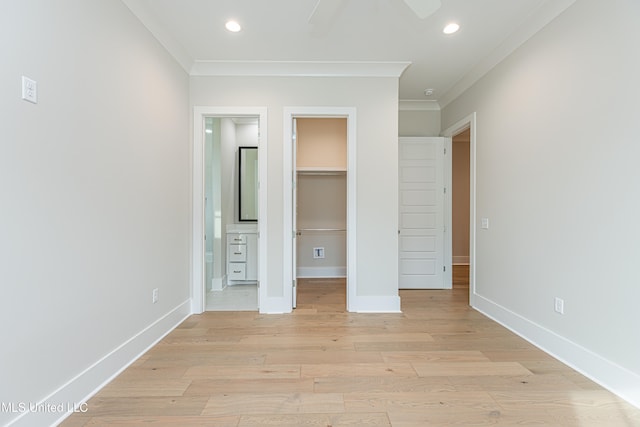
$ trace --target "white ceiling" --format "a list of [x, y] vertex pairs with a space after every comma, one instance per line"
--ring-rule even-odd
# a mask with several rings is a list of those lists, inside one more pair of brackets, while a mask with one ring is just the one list
[[[223, 68], [227, 61], [236, 65], [245, 61], [291, 61], [356, 62], [410, 62], [400, 79], [399, 99], [403, 100], [438, 101], [444, 104], [480, 76], [571, 4], [575, 0], [441, 0], [442, 6], [429, 17], [421, 20], [403, 0], [320, 0], [324, 11], [331, 12], [325, 17], [317, 15], [309, 20], [319, 0], [123, 0], [127, 5], [188, 71], [194, 74], [194, 65], [204, 61], [225, 61], [214, 64]], [[455, 35], [443, 35], [442, 28], [450, 21], [457, 21], [462, 28]], [[236, 19], [244, 29], [238, 33], [230, 33], [223, 26], [228, 19]], [[423, 95], [426, 88], [435, 89], [432, 96]]]

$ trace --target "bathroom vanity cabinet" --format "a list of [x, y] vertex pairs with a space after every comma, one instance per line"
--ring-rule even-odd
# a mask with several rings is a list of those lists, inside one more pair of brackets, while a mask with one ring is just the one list
[[230, 286], [239, 282], [244, 283], [257, 281], [257, 225], [252, 224], [240, 225], [235, 224], [228, 226], [226, 235], [227, 241], [227, 281]]

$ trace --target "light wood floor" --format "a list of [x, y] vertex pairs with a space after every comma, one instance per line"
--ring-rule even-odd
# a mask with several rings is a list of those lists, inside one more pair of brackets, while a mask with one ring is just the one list
[[192, 316], [88, 402], [88, 413], [72, 415], [62, 426], [297, 426], [449, 426], [492, 425], [507, 426], [533, 425], [556, 426], [640, 426], [640, 411], [468, 307], [468, 289], [464, 281], [465, 272], [460, 273], [453, 291], [401, 291], [403, 314], [357, 314], [345, 312], [345, 281], [309, 280], [301, 282], [297, 310], [289, 315], [262, 315], [255, 312], [213, 312]]

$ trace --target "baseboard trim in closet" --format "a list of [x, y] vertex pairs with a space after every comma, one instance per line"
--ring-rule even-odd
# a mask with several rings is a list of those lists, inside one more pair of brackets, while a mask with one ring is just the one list
[[297, 278], [343, 278], [347, 277], [347, 267], [298, 267], [296, 271]]

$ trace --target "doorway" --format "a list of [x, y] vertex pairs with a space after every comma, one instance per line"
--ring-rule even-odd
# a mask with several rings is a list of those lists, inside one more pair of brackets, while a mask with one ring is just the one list
[[[284, 266], [285, 300], [289, 301], [292, 310], [297, 304], [298, 276], [303, 280], [325, 280], [329, 277], [346, 280], [346, 309], [354, 312], [356, 308], [356, 244], [355, 209], [356, 205], [355, 160], [355, 109], [347, 107], [286, 107], [284, 113], [284, 127], [285, 139], [283, 157], [285, 179], [284, 222], [285, 226], [284, 243]], [[325, 141], [312, 146], [312, 155], [303, 156], [299, 165], [297, 152], [298, 126], [302, 122], [303, 139], [305, 128], [336, 131], [342, 135], [341, 161], [330, 161], [332, 151]], [[303, 191], [299, 205], [298, 197], [299, 190]], [[322, 198], [315, 195], [324, 194]], [[333, 148], [338, 148], [337, 142]]]
[[[342, 310], [346, 309], [345, 291], [347, 272], [346, 238], [347, 234], [347, 118], [318, 118], [302, 117], [294, 118], [295, 148], [294, 222], [296, 226], [295, 249], [295, 283], [294, 308], [300, 307], [311, 308], [317, 300], [319, 295], [324, 295], [330, 290], [341, 301]], [[300, 299], [298, 292], [306, 297]]]
[[[448, 128], [443, 132], [444, 136], [451, 137], [453, 141], [450, 148], [452, 154], [445, 163], [447, 170], [447, 186], [453, 190], [447, 201], [449, 208], [447, 223], [451, 224], [451, 232], [448, 237], [447, 241], [451, 270], [458, 277], [453, 277], [452, 280], [464, 283], [467, 278], [468, 286], [469, 304], [474, 307], [476, 258], [476, 179], [475, 175], [476, 155], [476, 113], [472, 113]], [[467, 186], [468, 191], [464, 190], [463, 186]], [[454, 188], [454, 180], [458, 182]], [[455, 179], [454, 174], [458, 175]]]
[[[220, 300], [223, 296], [222, 291], [230, 285], [252, 285], [252, 292], [239, 292], [242, 296], [240, 301], [237, 296], [216, 302], [215, 309], [226, 310], [250, 310], [262, 309], [266, 296], [267, 263], [258, 261], [266, 258], [266, 232], [267, 226], [266, 201], [260, 189], [260, 182], [266, 182], [266, 108], [218, 107], [194, 107], [193, 193], [192, 312], [197, 313], [213, 308], [211, 303], [212, 293], [218, 293]], [[244, 175], [251, 178], [254, 194], [253, 203], [247, 203], [251, 210], [242, 207], [240, 186]], [[241, 155], [241, 147], [251, 147], [257, 152], [257, 156]], [[243, 167], [251, 171], [246, 173], [241, 172], [243, 159], [256, 159]], [[231, 242], [230, 235], [240, 240]], [[244, 195], [251, 194], [251, 190], [247, 188]]]
[[205, 117], [205, 168], [204, 179], [205, 197], [205, 311], [258, 311], [257, 277], [258, 253], [257, 243], [258, 221], [257, 196], [258, 170], [259, 116], [243, 116], [241, 117]]
[[452, 285], [455, 290], [461, 290], [468, 289], [469, 283], [469, 247], [470, 223], [470, 127], [458, 133], [453, 135], [451, 148], [452, 178], [451, 194], [452, 204], [452, 221], [451, 225], [452, 235]]

